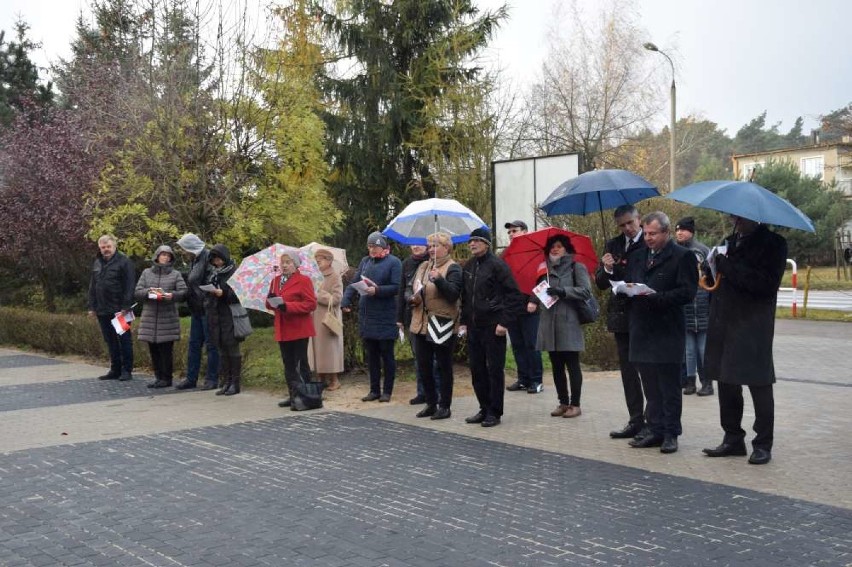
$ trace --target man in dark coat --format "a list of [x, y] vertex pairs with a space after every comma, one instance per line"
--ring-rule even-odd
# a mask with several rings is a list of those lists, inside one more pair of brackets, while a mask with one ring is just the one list
[[176, 385], [176, 390], [195, 389], [201, 366], [202, 347], [206, 345], [207, 353], [207, 372], [203, 390], [215, 389], [218, 385], [219, 353], [217, 347], [211, 343], [204, 305], [205, 294], [199, 287], [205, 284], [210, 275], [209, 252], [202, 240], [194, 234], [188, 232], [177, 241], [177, 245], [192, 257], [189, 273], [185, 276], [188, 289], [187, 303], [191, 316], [190, 330], [187, 354], [186, 378]]
[[774, 430], [774, 407], [773, 386], [775, 375], [772, 351], [777, 293], [786, 264], [787, 241], [764, 225], [733, 215], [734, 233], [728, 237], [726, 253], [715, 257], [716, 274], [721, 274], [720, 284], [712, 297], [705, 360], [707, 377], [718, 381], [721, 426], [725, 433], [722, 443], [716, 448], [703, 449], [709, 457], [742, 456], [746, 455], [745, 432], [742, 428], [743, 405], [742, 386], [749, 386], [755, 412], [753, 451], [749, 459], [750, 464], [766, 464], [771, 458]]
[[678, 450], [677, 438], [682, 432], [681, 422], [682, 396], [680, 384], [681, 368], [685, 352], [685, 323], [683, 306], [692, 300], [696, 292], [698, 277], [694, 255], [688, 250], [677, 245], [671, 237], [669, 217], [661, 212], [654, 212], [645, 216], [642, 221], [643, 233], [647, 249], [644, 253], [633, 253], [628, 257], [627, 282], [645, 284], [655, 292], [645, 295], [636, 295], [630, 299], [628, 307], [630, 342], [629, 360], [639, 371], [647, 400], [648, 434], [630, 442], [633, 448], [659, 447], [662, 453], [672, 453]]
[[507, 264], [491, 252], [491, 232], [486, 228], [478, 228], [471, 232], [469, 244], [472, 257], [464, 267], [464, 288], [462, 303], [460, 333], [468, 332], [468, 352], [473, 386], [480, 408], [476, 415], [464, 419], [467, 423], [490, 427], [499, 425], [502, 418], [505, 381], [506, 331], [523, 308], [523, 297]]
[[128, 257], [118, 251], [115, 236], [103, 235], [98, 239], [99, 253], [93, 265], [88, 294], [89, 317], [97, 317], [103, 337], [108, 347], [111, 362], [109, 372], [98, 379], [103, 380], [117, 379], [123, 381], [132, 380], [133, 358], [132, 333], [127, 331], [119, 335], [112, 324], [112, 319], [117, 315], [131, 312], [136, 281], [134, 265]]
[[[629, 351], [630, 343], [627, 313], [628, 297], [610, 293], [607, 311], [607, 330], [613, 333], [617, 348], [622, 383], [629, 416], [629, 421], [624, 428], [610, 432], [611, 438], [632, 438], [641, 432], [645, 425], [645, 400], [638, 370], [629, 360]], [[616, 209], [613, 216], [621, 234], [608, 241], [605, 246], [605, 250], [595, 274], [595, 281], [598, 288], [607, 291], [611, 289], [610, 281], [624, 281], [626, 277], [627, 258], [630, 253], [646, 249], [637, 209], [631, 205], [624, 205]]]

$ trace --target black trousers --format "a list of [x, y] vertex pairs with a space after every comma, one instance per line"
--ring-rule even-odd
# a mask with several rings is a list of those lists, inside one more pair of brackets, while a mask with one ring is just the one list
[[[427, 340], [426, 335], [412, 334], [412, 338], [417, 359], [416, 361], [419, 373], [423, 381], [424, 391], [427, 405], [433, 406], [438, 405], [447, 409], [451, 407], [453, 391], [453, 352], [456, 340], [455, 336], [450, 337], [447, 341], [440, 345], [434, 343]], [[436, 389], [436, 365], [440, 378], [440, 383]]]
[[[718, 394], [720, 409], [720, 421], [725, 434], [724, 443], [742, 443], [746, 437], [741, 425], [744, 410], [743, 389], [741, 385], [718, 382]], [[759, 386], [748, 386], [752, 398], [755, 414], [753, 429], [756, 435], [752, 443], [753, 447], [765, 449], [771, 451], [774, 439], [774, 401], [773, 384]]]
[[645, 400], [640, 375], [634, 364], [629, 361], [629, 333], [614, 333], [617, 349], [622, 382], [626, 403], [629, 415], [629, 424], [641, 427], [645, 425]]
[[[370, 381], [370, 392], [376, 394], [383, 394], [391, 395], [394, 387], [396, 368], [394, 339], [368, 339], [364, 338], [363, 342], [365, 349]], [[381, 375], [382, 365], [384, 368], [384, 379], [382, 384]]]
[[642, 382], [647, 400], [647, 423], [653, 434], [662, 436], [667, 435], [678, 436], [682, 434], [681, 418], [682, 410], [682, 394], [680, 378], [681, 370], [681, 361], [676, 363], [639, 363], [635, 364], [640, 373]]
[[472, 383], [481, 411], [486, 415], [501, 417], [503, 413], [504, 392], [505, 384], [505, 361], [507, 345], [506, 336], [499, 337], [495, 335], [496, 324], [488, 326], [468, 328], [468, 352], [472, 377]]
[[[582, 386], [582, 371], [580, 365], [580, 353], [571, 351], [552, 351], [547, 353], [551, 361], [554, 383], [560, 404], [565, 405], [580, 406], [580, 402]], [[570, 379], [570, 396], [568, 385]], [[568, 376], [566, 379], [566, 368], [567, 367]]]
[[171, 383], [173, 379], [173, 352], [174, 342], [166, 342], [162, 343], [149, 343], [149, 351], [156, 378]]
[[285, 380], [291, 397], [297, 385], [303, 381], [307, 382], [311, 380], [311, 373], [308, 360], [308, 338], [286, 341], [279, 341], [279, 346], [284, 367]]

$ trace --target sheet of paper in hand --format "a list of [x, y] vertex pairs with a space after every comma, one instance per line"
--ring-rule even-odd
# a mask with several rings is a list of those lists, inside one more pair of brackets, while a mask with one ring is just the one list
[[547, 294], [547, 290], [551, 287], [545, 279], [532, 289], [533, 294], [539, 299], [544, 306], [548, 309], [558, 301], [558, 298]]

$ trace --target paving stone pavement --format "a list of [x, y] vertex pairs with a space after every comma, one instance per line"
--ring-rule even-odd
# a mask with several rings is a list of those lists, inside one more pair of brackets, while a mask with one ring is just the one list
[[[699, 449], [719, 442], [717, 398], [685, 397], [681, 451], [668, 457], [655, 450], [636, 450], [608, 437], [607, 431], [623, 425], [625, 409], [616, 373], [586, 373], [583, 415], [575, 419], [550, 418], [548, 412], [556, 404], [552, 384], [541, 395], [507, 394], [505, 423], [493, 430], [465, 424], [461, 418], [477, 410], [473, 397], [454, 400], [453, 419], [435, 422], [413, 418], [416, 409], [397, 400], [390, 404], [360, 404], [346, 411], [282, 412], [268, 394], [251, 390], [225, 400], [205, 391], [153, 396], [142, 380], [105, 387], [95, 379], [103, 369], [0, 348], [0, 527], [0, 565], [154, 565], [158, 566], [257, 565], [852, 565], [852, 419], [847, 354], [852, 328], [781, 322], [775, 350], [778, 369], [776, 443], [771, 464], [761, 467], [748, 466], [744, 458], [706, 459]], [[31, 403], [36, 390], [52, 401], [51, 386], [66, 394], [61, 404]], [[101, 392], [89, 399], [79, 392]]]

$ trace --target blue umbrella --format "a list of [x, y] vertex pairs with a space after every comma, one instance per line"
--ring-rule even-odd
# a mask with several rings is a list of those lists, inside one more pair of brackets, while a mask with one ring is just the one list
[[441, 231], [448, 233], [453, 243], [457, 244], [468, 240], [470, 234], [474, 229], [487, 226], [473, 211], [453, 199], [431, 198], [410, 203], [399, 215], [392, 220], [382, 233], [386, 236], [406, 245], [427, 245], [427, 235]]
[[545, 200], [540, 206], [549, 217], [562, 214], [585, 215], [600, 211], [603, 234], [607, 234], [602, 211], [636, 203], [641, 200], [659, 195], [657, 188], [644, 178], [626, 170], [611, 169], [589, 171], [562, 183]]
[[657, 188], [647, 180], [629, 171], [617, 169], [597, 170], [584, 173], [559, 185], [540, 206], [548, 216], [563, 214], [584, 215], [635, 203], [641, 200], [659, 195]]
[[811, 220], [790, 202], [761, 186], [751, 182], [723, 180], [694, 183], [672, 192], [666, 198], [704, 208], [734, 215], [760, 223], [793, 228], [813, 233], [815, 229]]

